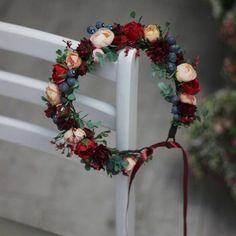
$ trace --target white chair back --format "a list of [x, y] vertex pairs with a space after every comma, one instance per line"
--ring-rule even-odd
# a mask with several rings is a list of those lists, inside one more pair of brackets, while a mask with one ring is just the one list
[[[117, 148], [122, 150], [127, 149], [132, 149], [136, 147], [137, 104], [138, 74], [138, 67], [139, 61], [135, 56], [136, 51], [132, 49], [126, 57], [124, 51], [120, 52], [118, 61], [114, 63], [107, 63], [104, 67], [97, 66], [94, 75], [99, 76], [112, 81], [116, 82], [116, 105], [115, 107], [110, 104], [88, 96], [77, 94], [76, 106], [89, 114], [89, 118], [95, 120], [101, 120], [104, 126], [116, 130]], [[0, 49], [6, 50], [28, 55], [51, 62], [55, 62], [55, 50], [62, 49], [65, 45], [64, 40], [71, 40], [73, 45], [77, 45], [78, 42], [70, 39], [37, 30], [2, 22], [0, 22]], [[49, 142], [55, 134], [55, 132], [40, 126], [0, 115], [0, 139], [32, 148], [51, 154], [56, 154], [54, 147]], [[43, 105], [40, 99], [44, 93], [47, 83], [36, 79], [0, 70], [0, 95], [6, 96], [38, 105]], [[121, 175], [117, 176], [116, 213], [116, 236], [126, 236], [125, 227], [125, 220], [127, 196], [128, 184], [128, 178]], [[132, 194], [131, 205], [129, 220], [129, 236], [134, 236], [134, 194]]]

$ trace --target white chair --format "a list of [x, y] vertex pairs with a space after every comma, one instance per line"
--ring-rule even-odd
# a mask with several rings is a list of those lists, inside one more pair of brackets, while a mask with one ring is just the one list
[[[98, 66], [94, 74], [104, 78], [116, 82], [116, 106], [115, 106], [93, 98], [77, 94], [77, 104], [81, 109], [89, 114], [89, 117], [95, 120], [101, 120], [104, 126], [116, 130], [117, 148], [123, 150], [136, 148], [136, 142], [137, 95], [138, 81], [138, 67], [139, 61], [135, 56], [135, 50], [130, 50], [127, 58], [122, 50], [116, 63], [108, 63], [103, 67]], [[36, 30], [8, 23], [0, 22], [0, 49], [11, 51], [28, 55], [51, 62], [55, 62], [55, 51], [60, 48], [62, 49], [65, 45], [62, 40], [69, 40], [67, 38]], [[55, 149], [49, 142], [55, 133], [45, 128], [8, 117], [0, 116], [0, 139], [14, 143], [27, 146], [47, 153], [56, 154]], [[43, 105], [40, 99], [44, 92], [47, 83], [42, 81], [4, 71], [0, 71], [0, 95], [8, 96], [20, 100], [32, 103], [36, 105]], [[116, 177], [117, 181], [116, 194], [116, 236], [126, 236], [125, 227], [125, 220], [127, 196], [128, 184], [128, 178], [124, 176], [120, 175]], [[134, 236], [134, 193], [131, 193], [131, 205], [129, 215], [129, 236]], [[71, 39], [74, 46], [79, 43]]]

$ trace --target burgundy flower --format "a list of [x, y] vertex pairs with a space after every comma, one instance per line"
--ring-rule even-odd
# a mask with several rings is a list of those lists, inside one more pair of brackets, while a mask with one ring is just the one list
[[161, 39], [154, 42], [150, 43], [150, 46], [146, 51], [147, 56], [150, 58], [153, 63], [157, 64], [163, 62], [169, 53], [169, 46], [167, 42], [165, 40]]
[[46, 117], [51, 118], [55, 115], [57, 111], [57, 107], [55, 106], [53, 106], [49, 104], [47, 109], [44, 111], [46, 116]]
[[92, 139], [94, 137], [95, 133], [95, 132], [87, 128], [84, 128], [84, 132], [86, 133], [86, 137], [90, 139]]
[[123, 26], [119, 25], [121, 24], [114, 23], [112, 27], [112, 30], [116, 37], [117, 36], [124, 35], [123, 30]]
[[63, 118], [65, 117], [59, 117], [57, 120], [56, 125], [57, 123], [58, 130], [69, 130], [71, 128], [79, 128], [79, 125], [77, 121], [73, 119], [69, 118], [70, 119]]
[[178, 110], [180, 115], [180, 121], [183, 123], [189, 123], [193, 122], [196, 118], [196, 115], [197, 107], [194, 105], [180, 102], [178, 106]]
[[67, 73], [67, 69], [61, 65], [59, 64], [54, 64], [53, 67], [53, 71], [52, 78], [54, 83], [59, 84], [63, 82], [64, 80], [65, 82], [65, 77]]
[[114, 45], [118, 48], [116, 49], [119, 50], [123, 48], [127, 45], [127, 41], [128, 41], [126, 36], [124, 35], [118, 35], [120, 36], [115, 36], [114, 41], [113, 39], [112, 45]]
[[76, 49], [79, 55], [82, 59], [83, 60], [87, 60], [92, 53], [95, 48], [94, 47], [92, 43], [89, 39], [84, 38], [84, 39], [81, 40], [79, 45], [78, 45], [77, 49]]
[[184, 57], [183, 53], [177, 53], [176, 56], [176, 65], [179, 65], [183, 63], [184, 61]]
[[91, 165], [94, 169], [99, 170], [105, 168], [103, 167], [107, 161], [109, 157], [109, 149], [108, 151], [107, 147], [102, 144], [98, 145], [100, 146], [97, 146], [93, 154], [91, 162]]
[[93, 140], [89, 139], [87, 139], [85, 144], [83, 141], [82, 141], [78, 143], [76, 147], [74, 152], [76, 152], [74, 153], [83, 159], [88, 159], [93, 155], [94, 151], [97, 146], [97, 145]]
[[186, 93], [192, 95], [193, 95], [199, 92], [201, 88], [200, 87], [199, 81], [196, 79], [193, 80], [188, 82], [186, 82], [182, 83], [180, 87], [180, 89], [182, 93]]
[[126, 36], [128, 40], [128, 41], [133, 42], [137, 42], [137, 40], [143, 37], [144, 37], [144, 33], [143, 26], [141, 24], [134, 21], [128, 23], [123, 26], [123, 31]]
[[77, 67], [76, 73], [77, 75], [82, 76], [86, 74], [88, 70], [88, 69], [87, 65], [85, 61], [84, 60], [78, 68]]

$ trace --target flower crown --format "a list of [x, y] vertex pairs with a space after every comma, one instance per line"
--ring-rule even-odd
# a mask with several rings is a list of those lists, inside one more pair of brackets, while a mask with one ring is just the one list
[[[52, 142], [60, 151], [68, 157], [76, 155], [80, 158], [86, 169], [105, 170], [110, 176], [115, 175], [121, 172], [126, 175], [130, 174], [145, 149], [120, 151], [115, 148], [107, 147], [105, 139], [111, 130], [103, 131], [95, 135], [95, 130], [99, 127], [100, 123], [91, 120], [87, 121], [82, 117], [80, 112], [76, 111], [73, 104], [75, 97], [74, 92], [80, 88], [79, 78], [94, 69], [94, 65], [98, 64], [102, 65], [107, 61], [115, 62], [118, 58], [118, 54], [119, 50], [124, 49], [127, 56], [130, 48], [135, 48], [137, 58], [140, 54], [140, 50], [144, 51], [151, 63], [152, 75], [174, 83], [167, 85], [162, 82], [158, 84], [162, 95], [166, 101], [172, 103], [171, 113], [173, 117], [171, 123], [168, 138], [174, 138], [178, 127], [183, 126], [188, 126], [200, 118], [197, 113], [197, 101], [194, 95], [200, 91], [200, 86], [197, 77], [196, 67], [198, 63], [198, 60], [191, 62], [185, 58], [183, 49], [177, 44], [176, 39], [169, 31], [169, 24], [163, 29], [154, 23], [146, 26], [135, 20], [123, 25], [117, 23], [111, 24], [106, 24], [98, 20], [95, 26], [89, 26], [86, 31], [91, 34], [90, 38], [83, 38], [76, 48], [72, 48], [71, 42], [67, 41], [64, 51], [57, 50], [57, 64], [53, 64], [53, 72], [46, 90], [46, 96], [41, 98], [46, 102], [47, 108], [45, 111], [46, 116], [52, 119], [57, 126], [59, 132]], [[146, 152], [146, 162], [152, 158], [152, 152]]]

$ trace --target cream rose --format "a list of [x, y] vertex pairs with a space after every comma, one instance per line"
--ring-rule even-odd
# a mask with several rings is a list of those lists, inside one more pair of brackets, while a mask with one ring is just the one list
[[77, 52], [72, 51], [70, 52], [69, 53], [66, 58], [66, 63], [69, 69], [73, 69], [77, 68], [81, 65], [82, 61]]
[[94, 62], [99, 62], [98, 55], [97, 57], [97, 53], [102, 54], [104, 54], [103, 50], [98, 48], [94, 49], [92, 54]]
[[126, 174], [130, 175], [131, 174], [133, 169], [136, 164], [137, 161], [136, 160], [134, 157], [126, 157], [125, 160], [128, 161], [128, 166], [124, 169], [126, 170], [124, 170]]
[[196, 70], [192, 67], [193, 66], [187, 63], [183, 63], [177, 66], [177, 68], [176, 77], [179, 82], [186, 82], [191, 81], [195, 79], [196, 79], [197, 75], [196, 71], [194, 71]]
[[73, 128], [69, 129], [69, 130], [65, 132], [64, 137], [65, 142], [73, 146], [82, 140], [86, 135], [86, 133], [81, 128], [75, 129], [77, 128]]
[[61, 93], [57, 85], [53, 83], [49, 83], [46, 89], [46, 95], [48, 102], [52, 105], [58, 105], [60, 103], [61, 99]]
[[184, 93], [183, 93], [178, 97], [180, 97], [180, 101], [183, 103], [191, 104], [193, 105], [197, 105], [197, 100], [195, 96]]
[[101, 48], [109, 46], [112, 42], [114, 38], [114, 33], [110, 30], [106, 28], [101, 28], [95, 32], [90, 38], [90, 40], [96, 48]]
[[153, 42], [160, 38], [160, 31], [156, 25], [151, 24], [149, 25], [146, 27], [145, 26], [144, 33], [145, 38], [151, 42]]

